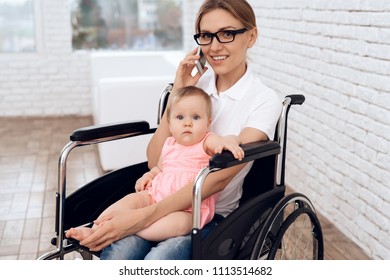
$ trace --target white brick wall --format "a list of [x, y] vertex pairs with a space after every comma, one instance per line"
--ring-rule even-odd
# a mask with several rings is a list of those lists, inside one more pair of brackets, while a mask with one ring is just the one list
[[[318, 210], [334, 223], [345, 234], [363, 248], [368, 255], [375, 259], [390, 259], [390, 77], [390, 1], [354, 0], [335, 1], [308, 0], [249, 0], [257, 15], [260, 37], [258, 44], [251, 53], [251, 57], [263, 81], [282, 95], [298, 92], [305, 93], [306, 101], [303, 106], [292, 109], [290, 115], [287, 172], [287, 183], [297, 190], [309, 196]], [[39, 53], [35, 55], [0, 55], [0, 116], [90, 115], [91, 109], [89, 53], [85, 52], [72, 52], [68, 1], [58, 0], [40, 0], [39, 15], [43, 29]], [[185, 1], [186, 15], [184, 25], [187, 36], [185, 44], [187, 51], [195, 46], [193, 39], [195, 14], [202, 1], [198, 0]]]
[[0, 54], [0, 116], [40, 116], [63, 115], [91, 115], [91, 110], [89, 54], [81, 52], [76, 53], [72, 52], [71, 40], [70, 15], [68, 1], [58, 0], [38, 0], [37, 12], [38, 24], [42, 27], [39, 44], [38, 54]]
[[[251, 52], [251, 57], [263, 81], [282, 95], [299, 92], [306, 96], [306, 101], [303, 106], [294, 108], [290, 112], [286, 182], [296, 190], [309, 196], [318, 210], [330, 220], [347, 236], [359, 245], [373, 259], [390, 259], [390, 94], [390, 1], [348, 0], [343, 1], [303, 0], [248, 0], [255, 9], [260, 33], [258, 44]], [[193, 0], [188, 2], [188, 19], [192, 19], [202, 0]], [[189, 36], [186, 42], [187, 50], [194, 46], [193, 39]], [[188, 24], [187, 34], [193, 34], [194, 26], [193, 22]]]
[[289, 126], [290, 130], [288, 148], [287, 183], [297, 190], [308, 195], [320, 212], [337, 225], [340, 230], [364, 249], [369, 256], [375, 259], [390, 259], [390, 210], [390, 55], [390, 1], [302, 1], [297, 0], [281, 1], [255, 1], [250, 1], [256, 12], [260, 31], [259, 45], [253, 52], [254, 59], [265, 82], [283, 95], [295, 92], [305, 93], [306, 101], [303, 106], [291, 110]]

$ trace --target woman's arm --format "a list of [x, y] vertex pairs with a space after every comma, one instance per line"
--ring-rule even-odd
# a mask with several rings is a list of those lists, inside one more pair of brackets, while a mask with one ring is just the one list
[[242, 130], [239, 136], [240, 140], [241, 140], [241, 144], [244, 144], [257, 141], [263, 141], [268, 140], [268, 137], [266, 133], [255, 128], [247, 127]]
[[148, 166], [151, 168], [157, 165], [161, 154], [162, 148], [166, 139], [171, 135], [166, 115], [164, 112], [163, 116], [160, 121], [160, 124], [148, 144], [147, 149]]

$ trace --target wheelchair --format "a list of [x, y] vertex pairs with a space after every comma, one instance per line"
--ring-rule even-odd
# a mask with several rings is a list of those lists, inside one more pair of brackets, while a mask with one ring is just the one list
[[[272, 260], [305, 259], [320, 260], [324, 258], [324, 248], [322, 230], [313, 205], [307, 196], [300, 193], [292, 193], [286, 196], [285, 169], [287, 134], [287, 119], [291, 105], [301, 105], [305, 100], [304, 95], [287, 95], [283, 101], [283, 108], [276, 129], [274, 140], [254, 142], [242, 145], [246, 157], [241, 161], [236, 160], [229, 151], [225, 151], [212, 157], [208, 166], [200, 171], [195, 181], [193, 191], [193, 228], [191, 232], [192, 244], [192, 259], [239, 260]], [[86, 127], [75, 130], [70, 136], [70, 142], [63, 148], [59, 159], [58, 190], [56, 194], [56, 210], [55, 235], [51, 241], [56, 249], [41, 256], [39, 260], [63, 259], [66, 254], [76, 251], [85, 259], [93, 259], [94, 255], [99, 258], [100, 252], [94, 252], [65, 237], [65, 229], [91, 223], [107, 207], [134, 190], [135, 181], [149, 169], [146, 162], [137, 164], [112, 171], [88, 183], [68, 196], [66, 194], [66, 164], [69, 153], [76, 147], [94, 144], [153, 133], [157, 128], [151, 128], [146, 121], [128, 122]], [[252, 160], [253, 166], [245, 178], [239, 207], [224, 219], [204, 238], [200, 225], [200, 212], [202, 184], [210, 173]], [[170, 83], [161, 93], [158, 111], [158, 120], [162, 117], [172, 85]]]

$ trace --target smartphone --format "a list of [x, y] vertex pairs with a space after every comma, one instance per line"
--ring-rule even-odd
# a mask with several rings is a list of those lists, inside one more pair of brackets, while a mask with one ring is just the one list
[[202, 74], [204, 73], [204, 69], [206, 62], [205, 56], [204, 56], [202, 51], [201, 48], [202, 47], [198, 47], [197, 55], [200, 55], [200, 59], [195, 61], [196, 66], [199, 73]]

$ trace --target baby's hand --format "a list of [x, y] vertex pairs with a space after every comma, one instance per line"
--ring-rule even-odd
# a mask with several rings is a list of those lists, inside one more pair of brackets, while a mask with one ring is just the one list
[[151, 187], [152, 185], [153, 176], [147, 172], [140, 178], [136, 181], [135, 188], [136, 192], [139, 192], [147, 189]]
[[219, 145], [216, 147], [215, 152], [216, 153], [220, 153], [224, 150], [229, 150], [237, 160], [241, 161], [244, 157], [244, 152], [242, 148], [240, 147], [238, 142], [239, 140], [239, 138], [235, 136], [225, 136]]
[[216, 148], [215, 153], [220, 153], [224, 150], [228, 150], [233, 154], [234, 158], [240, 161], [244, 158], [244, 152], [242, 148], [240, 146], [236, 145], [224, 145], [226, 146], [221, 146]]

